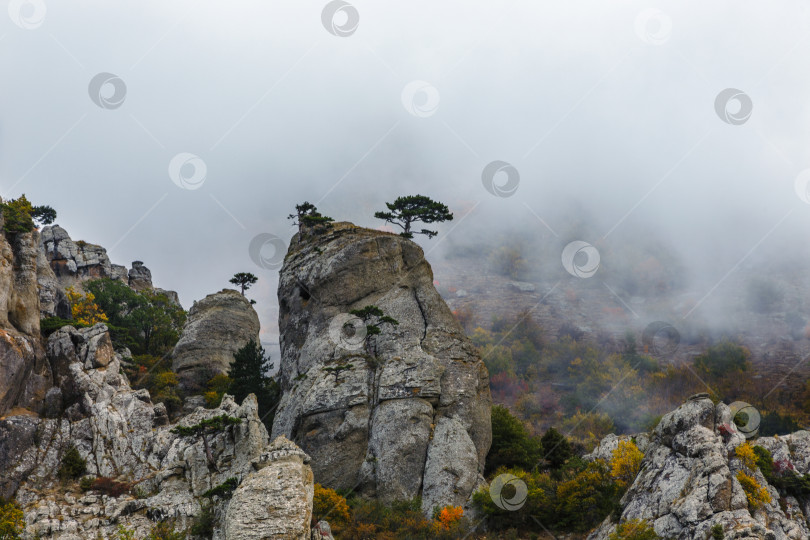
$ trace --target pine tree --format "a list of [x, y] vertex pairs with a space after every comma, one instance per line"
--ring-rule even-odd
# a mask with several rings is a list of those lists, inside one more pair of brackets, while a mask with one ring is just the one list
[[234, 397], [236, 401], [241, 403], [247, 395], [253, 393], [257, 399], [259, 416], [267, 427], [271, 429], [274, 417], [275, 408], [280, 398], [280, 389], [278, 383], [266, 373], [274, 367], [263, 347], [251, 339], [247, 344], [236, 352], [228, 374], [232, 381], [229, 391]]
[[374, 217], [396, 225], [404, 230], [400, 235], [406, 238], [413, 238], [413, 234], [423, 234], [431, 238], [437, 235], [437, 231], [422, 229], [418, 231], [412, 231], [411, 226], [417, 222], [429, 223], [449, 221], [453, 219], [453, 215], [449, 210], [447, 206], [422, 195], [398, 197], [393, 203], [385, 203], [389, 211], [385, 212], [376, 212]]
[[241, 289], [241, 293], [244, 297], [246, 289], [248, 289], [257, 282], [258, 278], [254, 274], [245, 272], [240, 272], [235, 274], [229, 281], [230, 283], [240, 287]]

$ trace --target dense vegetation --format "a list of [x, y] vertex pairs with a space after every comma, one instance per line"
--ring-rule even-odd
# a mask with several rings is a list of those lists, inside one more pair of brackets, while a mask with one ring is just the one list
[[151, 290], [135, 291], [123, 282], [107, 278], [87, 282], [83, 286], [88, 294], [92, 294], [95, 302], [108, 320], [108, 324], [115, 346], [127, 346], [134, 354], [143, 354], [160, 356], [172, 350], [178, 339], [186, 318], [186, 312], [178, 305], [173, 303], [166, 294]]
[[704, 381], [713, 390], [712, 399], [726, 402], [745, 401], [757, 407], [762, 415], [759, 435], [786, 434], [797, 430], [808, 419], [810, 411], [810, 383], [800, 394], [779, 388], [771, 391], [774, 385], [754, 376], [749, 349], [731, 341], [708, 343], [703, 353], [688, 362], [662, 363], [642, 348], [630, 333], [618, 341], [607, 336], [586, 339], [584, 333], [573, 325], [564, 324], [556, 338], [550, 338], [529, 313], [519, 313], [510, 319], [496, 318], [488, 330], [481, 327], [470, 328], [470, 315], [463, 312], [455, 312], [462, 325], [467, 324], [472, 341], [478, 348], [490, 374], [490, 384], [494, 401], [509, 408], [525, 423], [531, 434], [539, 435], [553, 425], [587, 450], [608, 433], [635, 433], [651, 429], [665, 413], [677, 407], [692, 394], [707, 391]]

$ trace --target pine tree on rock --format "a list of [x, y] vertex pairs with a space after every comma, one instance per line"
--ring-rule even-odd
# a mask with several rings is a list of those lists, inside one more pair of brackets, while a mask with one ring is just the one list
[[240, 272], [235, 274], [229, 281], [230, 283], [235, 285], [241, 288], [241, 292], [242, 296], [245, 296], [245, 291], [257, 282], [258, 278], [251, 273], [244, 272]]
[[437, 235], [438, 231], [423, 229], [419, 231], [412, 231], [411, 226], [417, 222], [429, 223], [450, 221], [454, 218], [447, 206], [422, 195], [398, 197], [393, 203], [385, 203], [389, 211], [385, 212], [376, 212], [374, 217], [396, 225], [404, 230], [400, 235], [406, 238], [413, 238], [413, 234], [425, 234], [429, 239]]
[[334, 220], [330, 217], [322, 215], [312, 203], [306, 201], [301, 204], [296, 205], [296, 213], [288, 215], [288, 219], [293, 220], [293, 223], [298, 226], [300, 235], [308, 230], [319, 234], [326, 231]]

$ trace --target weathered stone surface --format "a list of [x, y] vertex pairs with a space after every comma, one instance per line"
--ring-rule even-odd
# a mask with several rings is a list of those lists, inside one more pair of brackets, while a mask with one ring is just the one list
[[9, 324], [24, 334], [31, 336], [37, 336], [40, 330], [39, 299], [37, 276], [37, 266], [39, 235], [36, 231], [26, 233], [19, 233], [8, 239], [12, 246], [13, 258], [12, 289], [6, 306]]
[[51, 371], [39, 341], [33, 337], [21, 333], [13, 329], [0, 329], [0, 416], [15, 406], [32, 409], [35, 413], [42, 409], [45, 393], [51, 385], [52, 377]]
[[184, 388], [192, 390], [201, 388], [215, 373], [227, 373], [235, 353], [252, 339], [258, 343], [260, 326], [258, 316], [248, 300], [237, 291], [226, 289], [220, 292], [209, 295], [194, 304], [190, 310], [181, 336], [172, 353], [172, 367], [177, 373]]
[[[147, 390], [132, 391], [125, 377], [119, 373], [121, 359], [114, 353], [110, 356], [109, 337], [103, 324], [84, 329], [62, 328], [50, 337], [47, 348], [57, 369], [59, 386], [54, 388], [54, 394], [69, 388], [72, 402], [60, 418], [38, 418], [29, 414], [5, 417], [0, 424], [0, 497], [15, 496], [24, 508], [27, 537], [54, 538], [68, 540], [111, 536], [119, 524], [135, 529], [137, 537], [144, 537], [155, 520], [171, 519], [179, 530], [188, 527], [200, 512], [204, 492], [235, 476], [241, 484], [234, 494], [240, 508], [240, 493], [259, 493], [265, 499], [252, 500], [253, 531], [276, 531], [256, 538], [308, 538], [313, 494], [312, 474], [305, 454], [289, 441], [280, 440], [270, 446], [265, 426], [259, 420], [256, 399], [249, 395], [240, 406], [227, 394], [217, 409], [198, 408], [177, 423], [188, 427], [223, 413], [241, 419], [240, 423], [208, 436], [211, 460], [200, 437], [174, 434], [162, 404], [153, 404]], [[59, 486], [55, 476], [65, 451], [73, 444], [87, 463], [87, 475], [109, 477], [138, 486], [140, 499], [126, 493], [116, 498], [92, 491], [82, 495], [75, 485]], [[241, 533], [227, 534], [228, 527], [239, 528], [238, 509], [229, 512], [234, 499], [214, 498], [214, 540], [252, 538]], [[260, 508], [266, 519], [255, 522]]]
[[310, 540], [310, 527], [314, 489], [312, 471], [308, 464], [310, 458], [293, 443], [283, 437], [279, 437], [271, 444], [266, 453], [252, 463], [257, 470], [246, 477], [234, 493], [228, 508], [225, 520], [225, 535], [226, 539], [255, 540], [283, 539]]
[[64, 288], [81, 281], [105, 277], [112, 277], [112, 265], [104, 248], [98, 245], [87, 243], [82, 241], [74, 242], [70, 237], [66, 230], [57, 225], [43, 227], [41, 232], [40, 245], [46, 256], [55, 275]]
[[[753, 472], [754, 478], [770, 492], [772, 500], [756, 512], [750, 512], [745, 493], [735, 475], [743, 467], [732, 451], [746, 440], [733, 423], [729, 407], [721, 403], [715, 406], [706, 395], [696, 395], [676, 410], [664, 416], [648, 440], [637, 440], [645, 453], [639, 474], [621, 500], [621, 521], [644, 519], [653, 525], [659, 537], [683, 540], [709, 537], [711, 528], [719, 523], [729, 539], [797, 539], [810, 537], [810, 530], [797, 500], [783, 500], [784, 508], [780, 505], [780, 495], [774, 487], [769, 485], [759, 470]], [[810, 455], [810, 434], [799, 432], [786, 438], [761, 438], [751, 443], [764, 446], [773, 452], [775, 459], [783, 459], [799, 473], [807, 474], [809, 464], [801, 457]], [[609, 459], [612, 450], [623, 437], [608, 435], [586, 459]], [[615, 530], [616, 524], [609, 518], [589, 536], [590, 540], [605, 539]]]
[[144, 265], [142, 261], [133, 261], [132, 266], [128, 273], [128, 283], [131, 288], [138, 291], [145, 290], [149, 290], [153, 288], [151, 271], [146, 267]]
[[[134, 261], [129, 271], [125, 266], [111, 263], [104, 247], [82, 241], [73, 241], [65, 230], [58, 225], [44, 227], [39, 237], [39, 243], [37, 267], [37, 277], [39, 288], [40, 309], [43, 317], [59, 316], [63, 318], [70, 318], [69, 306], [66, 301], [65, 290], [69, 287], [80, 289], [83, 282], [94, 279], [107, 278], [123, 281], [136, 291], [153, 290], [151, 271], [140, 261]], [[176, 292], [156, 288], [155, 291], [166, 294], [175, 304], [179, 305], [179, 300]]]
[[44, 406], [44, 396], [51, 383], [51, 371], [39, 341], [39, 321], [40, 315], [37, 266], [39, 237], [36, 231], [8, 235], [0, 230], [0, 416], [16, 406], [40, 412]]
[[[319, 482], [332, 488], [359, 488], [362, 493], [387, 501], [423, 496], [427, 514], [433, 509], [427, 505], [466, 505], [480, 477], [491, 440], [490, 413], [491, 402], [487, 371], [468, 339], [433, 286], [433, 273], [419, 245], [400, 236], [359, 228], [347, 223], [338, 223], [321, 235], [294, 236], [282, 270], [279, 285], [281, 348], [280, 380], [284, 394], [273, 425], [273, 436], [285, 435], [301, 446], [312, 458], [312, 467]], [[365, 324], [348, 313], [374, 304], [400, 324], [379, 323], [380, 334], [364, 337]], [[361, 334], [351, 335], [343, 325], [352, 324]], [[427, 463], [434, 478], [428, 478]], [[456, 463], [441, 462], [456, 458]]]

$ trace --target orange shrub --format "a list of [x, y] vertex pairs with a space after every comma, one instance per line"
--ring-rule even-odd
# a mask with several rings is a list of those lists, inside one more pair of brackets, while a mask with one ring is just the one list
[[448, 506], [441, 509], [438, 514], [438, 520], [444, 529], [448, 530], [461, 520], [463, 516], [463, 508], [459, 506], [458, 507]]

